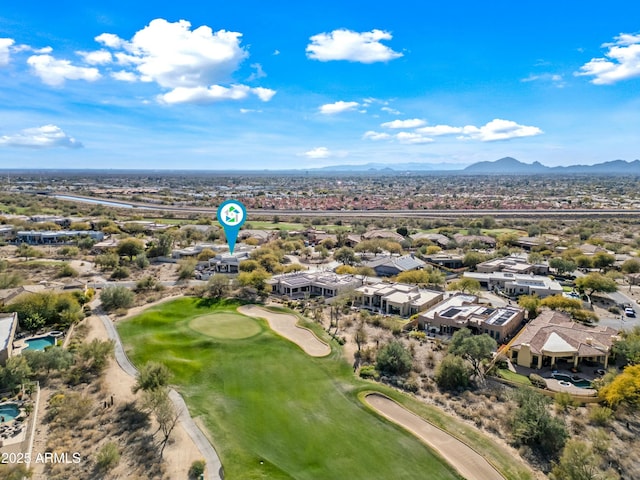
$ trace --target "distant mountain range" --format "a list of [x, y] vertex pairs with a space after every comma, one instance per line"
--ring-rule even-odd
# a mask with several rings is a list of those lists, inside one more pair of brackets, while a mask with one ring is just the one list
[[339, 165], [308, 169], [314, 173], [345, 173], [349, 172], [381, 174], [396, 172], [430, 172], [448, 174], [493, 175], [525, 175], [548, 174], [596, 174], [601, 175], [640, 174], [640, 160], [629, 161], [621, 160], [615, 160], [592, 165], [579, 165], [548, 167], [537, 161], [530, 164], [522, 162], [512, 157], [505, 157], [494, 161], [488, 161], [478, 162], [465, 167], [459, 164], [444, 163], [436, 164], [414, 162], [395, 164], [370, 163], [362, 165]]
[[607, 174], [611, 175], [626, 174], [640, 174], [640, 160], [636, 160], [629, 162], [622, 160], [617, 160], [591, 165], [574, 165], [568, 166], [548, 167], [536, 161], [530, 164], [523, 163], [511, 157], [505, 157], [492, 162], [487, 161], [475, 163], [462, 170], [462, 173], [469, 174], [583, 174]]

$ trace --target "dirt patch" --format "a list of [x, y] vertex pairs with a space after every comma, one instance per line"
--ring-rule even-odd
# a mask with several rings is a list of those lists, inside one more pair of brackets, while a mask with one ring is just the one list
[[277, 333], [301, 347], [308, 355], [316, 357], [321, 357], [329, 355], [331, 351], [330, 346], [320, 340], [309, 330], [297, 325], [298, 319], [296, 316], [289, 314], [276, 313], [255, 305], [248, 305], [237, 308], [239, 312], [245, 315], [257, 317], [266, 319], [271, 329]]

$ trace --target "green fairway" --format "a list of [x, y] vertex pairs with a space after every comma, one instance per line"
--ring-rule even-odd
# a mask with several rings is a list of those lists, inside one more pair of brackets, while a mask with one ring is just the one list
[[234, 313], [214, 313], [198, 316], [189, 322], [189, 326], [194, 330], [200, 333], [219, 339], [230, 339], [234, 340], [248, 338], [253, 336], [259, 334], [262, 330], [258, 322], [246, 316]]
[[[358, 392], [370, 384], [355, 378], [351, 368], [336, 350], [326, 358], [311, 358], [295, 345], [273, 333], [262, 320], [246, 319], [257, 324], [260, 331], [251, 337], [232, 341], [217, 339], [194, 330], [194, 325], [204, 324], [207, 332], [217, 333], [216, 323], [230, 324], [233, 332], [238, 316], [235, 303], [222, 304], [191, 298], [183, 298], [153, 308], [117, 325], [130, 359], [139, 366], [150, 359], [165, 363], [173, 373], [173, 382], [186, 399], [192, 416], [201, 418], [211, 434], [223, 462], [226, 479], [457, 479], [461, 477], [410, 434], [374, 414], [358, 400]], [[217, 314], [225, 321], [215, 321], [211, 331], [206, 327]]]

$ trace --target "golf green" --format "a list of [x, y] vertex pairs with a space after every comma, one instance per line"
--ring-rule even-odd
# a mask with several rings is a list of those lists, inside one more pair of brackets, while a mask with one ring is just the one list
[[198, 316], [189, 322], [190, 328], [205, 335], [213, 337], [217, 339], [228, 339], [235, 340], [248, 338], [258, 334], [262, 331], [261, 327], [255, 320], [243, 315], [231, 313], [215, 313]]
[[374, 413], [359, 401], [358, 392], [373, 385], [357, 379], [337, 348], [328, 357], [312, 358], [295, 345], [272, 332], [264, 320], [255, 320], [262, 330], [261, 334], [232, 341], [219, 339], [194, 331], [192, 323], [198, 317], [219, 315], [227, 319], [235, 317], [238, 304], [230, 302], [219, 303], [193, 298], [183, 298], [154, 307], [131, 319], [118, 323], [118, 329], [128, 355], [138, 367], [151, 360], [163, 362], [173, 373], [172, 382], [184, 397], [192, 417], [199, 417], [208, 431], [221, 458], [226, 479], [296, 479], [305, 480], [328, 479], [406, 479], [427, 478], [435, 480], [461, 479], [450, 466], [412, 435]]

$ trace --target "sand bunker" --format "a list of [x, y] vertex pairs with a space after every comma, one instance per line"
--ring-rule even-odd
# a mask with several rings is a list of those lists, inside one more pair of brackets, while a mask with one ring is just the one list
[[296, 316], [289, 314], [277, 313], [255, 305], [247, 305], [238, 308], [239, 312], [245, 315], [257, 317], [266, 319], [271, 329], [280, 335], [300, 346], [308, 355], [315, 357], [322, 357], [328, 355], [331, 351], [330, 346], [319, 339], [314, 335], [312, 331], [297, 325], [298, 319]]

